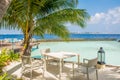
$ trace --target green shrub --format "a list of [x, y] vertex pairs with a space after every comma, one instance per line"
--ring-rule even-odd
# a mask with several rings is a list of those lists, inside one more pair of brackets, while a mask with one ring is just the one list
[[19, 53], [14, 53], [14, 51], [12, 50], [8, 50], [7, 48], [3, 48], [0, 55], [0, 74], [2, 71], [2, 67], [3, 67], [9, 64], [10, 61], [14, 61], [19, 60]]
[[12, 76], [7, 74], [7, 73], [2, 74], [4, 75], [0, 75], [0, 80], [23, 80], [21, 79], [16, 79], [16, 78]]
[[9, 60], [9, 55], [7, 54], [0, 54], [0, 67], [3, 66], [5, 66], [7, 61]]
[[0, 80], [12, 80], [12, 77], [7, 75], [5, 72], [4, 74], [0, 76]]
[[19, 60], [19, 53], [14, 53], [13, 49], [12, 51], [11, 49], [8, 54], [9, 56], [10, 61], [15, 61]]

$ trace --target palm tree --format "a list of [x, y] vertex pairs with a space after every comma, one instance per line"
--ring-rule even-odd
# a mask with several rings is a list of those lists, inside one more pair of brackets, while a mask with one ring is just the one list
[[8, 25], [10, 29], [13, 28], [13, 29], [18, 28], [16, 29], [21, 29], [24, 35], [25, 44], [24, 45], [24, 49], [25, 47], [23, 54], [26, 55], [30, 55], [30, 48], [31, 50], [30, 43], [30, 39], [31, 39], [33, 35], [38, 35], [43, 37], [43, 36], [45, 33], [54, 34], [61, 37], [61, 38], [66, 39], [69, 37], [69, 32], [65, 25], [63, 25], [67, 22], [73, 23], [78, 25], [82, 27], [86, 26], [85, 25], [85, 22], [89, 17], [88, 13], [83, 9], [75, 9], [76, 6], [78, 2], [78, 0], [12, 0], [11, 4], [8, 9], [7, 12], [3, 18], [2, 23], [1, 21], [1, 26], [4, 26], [4, 28], [8, 28]]
[[0, 0], [0, 22], [7, 9], [11, 1], [12, 0]]

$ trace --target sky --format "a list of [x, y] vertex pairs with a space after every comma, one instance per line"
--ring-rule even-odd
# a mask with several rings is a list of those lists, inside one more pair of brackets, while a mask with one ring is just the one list
[[[86, 9], [86, 10], [89, 14], [91, 17], [89, 21], [87, 21], [87, 23], [85, 27], [86, 28], [80, 28], [79, 26], [71, 24], [69, 23], [65, 25], [67, 25], [69, 30], [71, 31], [69, 32], [86, 33], [101, 33], [116, 34], [120, 34], [120, 28], [119, 30], [120, 26], [120, 0], [79, 0], [79, 2], [77, 8], [82, 9]], [[2, 30], [4, 29], [0, 30], [0, 34], [20, 34], [21, 32], [22, 31], [12, 30]]]
[[88, 20], [85, 28], [81, 28], [75, 25], [67, 24], [68, 27], [69, 25], [69, 30], [72, 32], [87, 33], [101, 33], [116, 34], [120, 34], [120, 0], [79, 0], [79, 3], [77, 8], [82, 9], [86, 9], [90, 16], [91, 17], [89, 21]]

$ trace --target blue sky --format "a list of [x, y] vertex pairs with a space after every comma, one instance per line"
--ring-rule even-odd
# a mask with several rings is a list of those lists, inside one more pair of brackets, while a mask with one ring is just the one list
[[100, 32], [98, 33], [107, 33], [120, 34], [120, 0], [79, 0], [78, 8], [81, 9], [86, 9], [89, 14], [91, 17], [90, 21], [88, 21], [86, 27], [83, 29], [80, 28], [75, 25], [67, 24], [69, 26], [69, 30], [73, 32], [78, 32], [83, 33], [85, 32], [96, 33]]
[[[86, 9], [89, 14], [91, 17], [90, 21], [87, 21], [86, 27], [82, 29], [76, 25], [68, 24], [66, 25], [68, 26], [70, 31], [73, 32], [86, 33], [84, 32], [97, 33], [109, 33], [120, 34], [120, 0], [79, 0], [79, 3], [77, 8], [82, 9]], [[11, 34], [15, 34], [17, 33], [18, 34], [22, 32], [15, 30], [0, 30], [0, 34], [6, 34], [10, 33]]]

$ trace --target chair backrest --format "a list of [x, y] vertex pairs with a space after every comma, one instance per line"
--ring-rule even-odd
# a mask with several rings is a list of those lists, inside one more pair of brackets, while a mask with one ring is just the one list
[[88, 67], [92, 67], [97, 65], [98, 58], [93, 58], [95, 59], [88, 60], [87, 68]]
[[50, 48], [45, 49], [41, 50], [41, 54], [49, 53], [50, 52]]
[[22, 64], [23, 66], [27, 64], [31, 64], [31, 57], [29, 56], [22, 56]]

